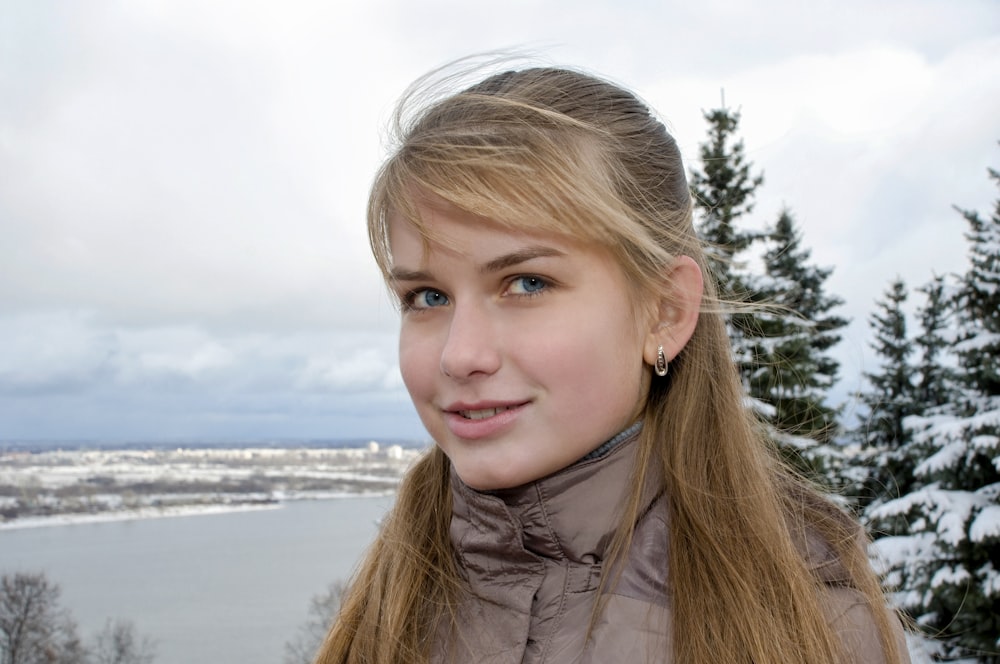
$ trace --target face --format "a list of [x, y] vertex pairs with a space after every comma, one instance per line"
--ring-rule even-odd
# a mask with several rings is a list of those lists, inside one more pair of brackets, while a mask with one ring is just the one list
[[639, 313], [624, 274], [607, 251], [556, 235], [516, 232], [444, 204], [419, 208], [435, 240], [427, 246], [415, 228], [401, 217], [390, 218], [389, 235], [392, 257], [392, 285], [402, 304], [400, 363], [403, 379], [425, 427], [451, 461], [461, 480], [480, 491], [514, 487], [542, 478], [573, 463], [633, 423], [641, 413], [651, 378], [642, 353], [652, 323]]

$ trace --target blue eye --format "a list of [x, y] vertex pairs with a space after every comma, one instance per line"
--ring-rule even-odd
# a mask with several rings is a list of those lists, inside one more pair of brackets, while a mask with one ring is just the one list
[[405, 299], [405, 303], [408, 308], [415, 309], [425, 309], [444, 306], [449, 303], [448, 297], [439, 291], [432, 289], [421, 289], [411, 292]]
[[523, 276], [516, 278], [512, 281], [508, 290], [512, 295], [531, 295], [536, 294], [543, 290], [548, 286], [548, 282], [539, 277], [533, 276]]

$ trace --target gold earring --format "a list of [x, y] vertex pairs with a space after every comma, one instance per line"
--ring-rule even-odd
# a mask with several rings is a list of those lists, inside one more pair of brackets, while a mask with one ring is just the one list
[[666, 376], [668, 371], [668, 366], [662, 345], [658, 347], [656, 362], [654, 366], [654, 370], [657, 376], [662, 377]]

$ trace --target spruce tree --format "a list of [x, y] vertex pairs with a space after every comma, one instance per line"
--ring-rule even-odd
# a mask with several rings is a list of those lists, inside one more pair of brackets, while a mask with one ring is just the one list
[[935, 408], [950, 402], [954, 391], [954, 373], [945, 361], [951, 343], [947, 335], [951, 321], [952, 309], [946, 291], [945, 279], [936, 275], [931, 282], [918, 289], [925, 296], [925, 304], [917, 311], [921, 326], [921, 333], [914, 341], [920, 352], [920, 359], [916, 367], [917, 384], [915, 398], [915, 402], [925, 409]]
[[[952, 400], [928, 409], [920, 416], [907, 421], [913, 429], [913, 447], [925, 453], [914, 472], [919, 488], [872, 511], [874, 519], [902, 517], [908, 521], [909, 535], [883, 538], [876, 543], [890, 568], [890, 581], [899, 586], [899, 601], [929, 633], [941, 635], [945, 657], [971, 657], [984, 664], [1000, 664], [1000, 198], [988, 220], [973, 211], [960, 211], [969, 225], [970, 264], [964, 275], [959, 279], [951, 299], [955, 324], [951, 332], [958, 365], [955, 370], [956, 390]], [[991, 169], [990, 175], [1000, 186], [1000, 173]]]
[[764, 274], [749, 280], [755, 302], [765, 303], [763, 308], [744, 318], [743, 340], [748, 358], [746, 376], [750, 402], [769, 428], [770, 434], [783, 457], [801, 472], [819, 482], [839, 488], [843, 462], [841, 450], [830, 444], [836, 431], [836, 411], [824, 403], [826, 392], [835, 380], [839, 364], [826, 353], [840, 338], [838, 330], [846, 325], [846, 320], [830, 312], [843, 301], [825, 293], [824, 284], [832, 271], [810, 265], [811, 251], [802, 247], [802, 237], [789, 210], [783, 210], [773, 228], [762, 236], [769, 243], [763, 256]]
[[825, 292], [825, 283], [833, 270], [810, 265], [811, 250], [802, 247], [802, 235], [788, 209], [782, 211], [775, 225], [766, 236], [769, 245], [764, 255], [764, 277], [755, 281], [755, 291], [758, 297], [776, 306], [778, 310], [758, 315], [759, 327], [751, 332], [749, 339], [757, 367], [750, 379], [750, 395], [772, 408], [771, 422], [778, 430], [828, 443], [835, 431], [837, 411], [824, 403], [826, 393], [836, 380], [840, 364], [827, 353], [841, 338], [839, 331], [847, 324], [847, 320], [831, 312], [844, 301]]
[[[734, 308], [727, 317], [727, 328], [751, 407], [765, 420], [780, 449], [801, 469], [815, 477], [829, 465], [822, 457], [834, 450], [816, 445], [828, 443], [835, 429], [836, 411], [824, 404], [825, 391], [835, 382], [839, 364], [826, 353], [840, 338], [837, 332], [847, 321], [829, 312], [843, 301], [825, 294], [823, 286], [831, 271], [809, 266], [810, 252], [801, 246], [802, 238], [788, 211], [783, 212], [774, 228], [766, 232], [746, 230], [744, 223], [754, 207], [754, 194], [764, 181], [746, 158], [743, 141], [738, 138], [740, 114], [723, 106], [703, 114], [709, 125], [708, 140], [700, 146], [701, 169], [691, 172], [691, 187], [698, 215], [697, 231], [707, 243], [710, 264], [718, 283], [720, 296]], [[765, 257], [765, 275], [754, 274], [747, 268], [747, 255], [756, 243], [765, 242], [772, 247]]]
[[[752, 174], [752, 165], [745, 157], [743, 140], [736, 138], [741, 114], [723, 106], [703, 114], [709, 125], [707, 141], [700, 145], [701, 170], [692, 170], [690, 186], [697, 214], [696, 227], [699, 235], [706, 244], [709, 264], [718, 287], [718, 294], [724, 302], [737, 303], [751, 299], [748, 290], [749, 275], [742, 256], [760, 234], [742, 228], [742, 219], [753, 211], [755, 191], [763, 182], [763, 174]], [[749, 374], [753, 371], [752, 356], [745, 341], [748, 332], [757, 326], [754, 312], [738, 311], [727, 316], [727, 327], [736, 360], [745, 384], [749, 383]]]
[[710, 264], [720, 283], [723, 298], [740, 292], [733, 264], [734, 258], [749, 247], [755, 237], [754, 233], [738, 228], [735, 222], [753, 210], [755, 192], [763, 182], [763, 174], [751, 174], [752, 164], [746, 160], [743, 141], [736, 137], [740, 119], [740, 113], [723, 107], [703, 113], [709, 125], [708, 140], [700, 146], [701, 171], [692, 171], [690, 185], [696, 208], [701, 211], [698, 229], [700, 235], [708, 244]]
[[909, 296], [904, 281], [897, 277], [890, 284], [882, 300], [876, 302], [878, 309], [868, 320], [875, 335], [870, 345], [878, 357], [879, 371], [863, 374], [869, 386], [860, 398], [868, 409], [860, 424], [859, 437], [863, 445], [862, 455], [871, 465], [859, 499], [860, 507], [895, 498], [909, 492], [913, 484], [912, 475], [915, 464], [907, 452], [911, 434], [904, 424], [905, 418], [917, 412], [916, 388], [913, 382], [914, 368], [909, 360], [915, 348], [907, 335], [906, 317], [903, 306]]

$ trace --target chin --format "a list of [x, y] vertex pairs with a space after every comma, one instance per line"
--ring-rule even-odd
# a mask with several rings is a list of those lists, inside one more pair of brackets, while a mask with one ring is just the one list
[[458, 476], [466, 485], [475, 490], [480, 491], [493, 491], [512, 488], [526, 484], [533, 480], [513, 475], [499, 475], [491, 473], [474, 472], [463, 472], [456, 469]]
[[480, 491], [493, 491], [507, 488], [511, 488], [511, 484], [507, 481], [502, 479], [491, 477], [483, 477], [477, 474], [469, 476], [469, 475], [464, 476], [459, 472], [459, 476], [466, 485], [475, 490]]

